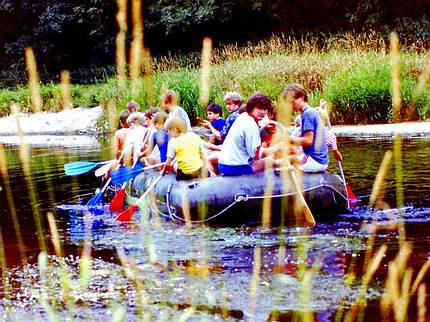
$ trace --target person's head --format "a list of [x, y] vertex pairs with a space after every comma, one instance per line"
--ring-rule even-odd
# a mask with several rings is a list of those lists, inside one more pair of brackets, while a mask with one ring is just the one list
[[227, 92], [224, 97], [224, 101], [226, 105], [228, 112], [230, 113], [236, 110], [241, 106], [242, 102], [242, 98], [240, 94], [236, 92]]
[[170, 112], [173, 108], [178, 102], [178, 96], [176, 92], [172, 90], [167, 90], [163, 92], [161, 96], [161, 105], [165, 110], [166, 112]]
[[145, 126], [149, 126], [152, 122], [153, 117], [158, 111], [159, 113], [159, 109], [155, 107], [151, 107], [144, 113], [145, 119]]
[[222, 117], [222, 107], [217, 104], [210, 104], [207, 108], [207, 117], [209, 121], [213, 121], [218, 119], [221, 115]]
[[168, 132], [170, 137], [177, 137], [187, 132], [187, 127], [185, 123], [182, 119], [175, 117], [171, 118], [168, 118], [165, 124], [164, 125], [165, 128]]
[[268, 110], [274, 109], [273, 108], [271, 99], [267, 96], [261, 93], [255, 93], [249, 98], [247, 103], [246, 106], [246, 111], [258, 121], [262, 119], [266, 116]]
[[301, 116], [300, 114], [296, 116], [294, 120], [294, 126], [297, 127], [301, 127]]
[[298, 112], [302, 112], [303, 108], [307, 105], [308, 98], [307, 93], [303, 86], [299, 84], [291, 84], [285, 88], [283, 95], [284, 99], [292, 101], [291, 102], [291, 104], [293, 111]]
[[129, 115], [127, 119], [127, 122], [132, 128], [138, 126], [144, 126], [145, 121], [145, 117], [144, 114], [145, 113], [135, 112]]
[[161, 111], [159, 111], [153, 115], [152, 119], [155, 129], [160, 130], [164, 128], [164, 123], [165, 123], [168, 116], [165, 112]]
[[124, 110], [120, 112], [119, 117], [119, 124], [118, 128], [126, 128], [128, 127], [127, 118], [128, 118], [130, 114], [128, 110]]
[[140, 110], [138, 103], [134, 102], [135, 101], [131, 101], [127, 103], [126, 107], [130, 114], [135, 112], [139, 112]]

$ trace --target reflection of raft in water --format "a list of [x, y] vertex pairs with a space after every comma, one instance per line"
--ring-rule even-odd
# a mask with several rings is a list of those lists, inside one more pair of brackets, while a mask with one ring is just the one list
[[[271, 176], [262, 173], [232, 177], [225, 177], [221, 176], [187, 181], [176, 181], [175, 176], [170, 173], [161, 179], [154, 189], [155, 198], [150, 198], [149, 205], [152, 212], [177, 221], [184, 221], [188, 212], [193, 221], [233, 225], [255, 222], [261, 222], [261, 218], [264, 199], [270, 198], [271, 204], [271, 224], [288, 223], [295, 217], [291, 215], [294, 206], [295, 190], [288, 173], [284, 176], [276, 169]], [[302, 185], [305, 198], [316, 219], [329, 218], [338, 213], [345, 212], [347, 205], [344, 186], [339, 176], [330, 172], [312, 174], [304, 173]], [[142, 193], [158, 175], [158, 172], [146, 171], [134, 179], [134, 187], [138, 195]], [[274, 184], [270, 195], [264, 196], [270, 181]]]

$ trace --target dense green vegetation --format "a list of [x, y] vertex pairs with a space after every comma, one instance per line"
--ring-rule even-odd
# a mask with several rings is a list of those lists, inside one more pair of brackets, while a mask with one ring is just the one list
[[[308, 0], [283, 1], [279, 0], [245, 0], [235, 1], [213, 0], [200, 0], [196, 1], [184, 0], [171, 1], [163, 0], [141, 0], [145, 37], [145, 46], [151, 49], [154, 57], [180, 51], [186, 53], [200, 50], [202, 37], [210, 36], [217, 45], [233, 43], [243, 45], [250, 41], [258, 41], [272, 34], [283, 33], [300, 37], [306, 33], [313, 33], [317, 38], [321, 33], [328, 34], [343, 32], [367, 32], [373, 30], [379, 33], [386, 39], [390, 31], [397, 31], [406, 47], [422, 50], [430, 48], [430, 3], [426, 0], [330, 0], [326, 1]], [[110, 76], [114, 70], [106, 68], [115, 64], [115, 38], [117, 31], [116, 15], [117, 11], [116, 1], [96, 0], [1, 0], [0, 5], [0, 30], [5, 31], [0, 33], [0, 86], [12, 86], [18, 83], [25, 83], [24, 48], [30, 46], [35, 50], [42, 81], [57, 80], [60, 71], [64, 69], [71, 70], [73, 83], [92, 83], [103, 79], [107, 70]], [[129, 27], [127, 33], [127, 43], [131, 42], [131, 20], [129, 16]], [[316, 45], [321, 46], [324, 40], [322, 36]], [[128, 0], [128, 6], [131, 7], [132, 0]]]
[[[383, 42], [376, 34], [356, 36], [350, 35], [327, 39], [325, 44], [331, 44], [322, 49], [317, 47], [317, 40], [312, 38], [296, 39], [275, 37], [251, 46], [218, 48], [214, 54], [211, 72], [211, 102], [216, 102], [222, 105], [222, 97], [226, 91], [235, 90], [240, 92], [246, 97], [257, 91], [266, 93], [276, 100], [287, 83], [298, 82], [304, 85], [311, 93], [310, 102], [316, 105], [321, 97], [326, 98], [332, 106], [333, 120], [338, 123], [376, 123], [390, 121], [392, 117], [391, 104], [391, 73], [390, 58]], [[179, 57], [159, 60], [154, 65], [155, 73], [145, 75], [141, 78], [138, 93], [132, 97], [130, 84], [121, 92], [115, 78], [108, 78], [104, 83], [85, 85], [72, 85], [73, 106], [93, 106], [100, 104], [106, 107], [108, 102], [114, 103], [118, 110], [122, 109], [128, 100], [135, 100], [144, 108], [157, 105], [160, 93], [163, 88], [172, 88], [179, 92], [182, 105], [194, 120], [196, 115], [204, 116], [205, 108], [199, 105], [199, 88], [200, 72], [198, 67], [198, 57], [178, 56]], [[419, 77], [428, 63], [429, 55], [418, 51], [408, 51], [401, 54], [401, 87], [403, 99], [402, 109], [408, 110], [412, 107], [415, 112], [408, 118], [425, 120], [430, 117], [430, 85], [418, 96], [414, 97]], [[30, 97], [29, 89], [24, 85], [13, 90], [9, 89], [0, 91], [0, 110], [2, 115], [9, 113], [10, 102], [17, 102], [23, 110], [28, 110]], [[59, 85], [49, 84], [42, 87], [41, 92], [45, 109], [55, 111], [61, 108], [61, 93]]]

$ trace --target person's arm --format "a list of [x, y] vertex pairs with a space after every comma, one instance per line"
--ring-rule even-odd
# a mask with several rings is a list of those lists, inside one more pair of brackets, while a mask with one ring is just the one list
[[300, 137], [290, 137], [290, 144], [299, 146], [306, 147], [306, 148], [312, 146], [312, 145], [314, 138], [314, 132], [310, 131], [306, 131], [308, 132], [305, 132], [304, 136]]
[[211, 131], [211, 132], [217, 139], [221, 139], [220, 132], [212, 125], [210, 121], [206, 120], [202, 120], [201, 122], [202, 126]]
[[204, 148], [214, 151], [220, 151], [221, 149], [221, 147], [208, 142], [203, 141], [202, 145], [203, 145]]
[[169, 170], [173, 159], [172, 157], [167, 157], [167, 158], [163, 167], [161, 171], [160, 172], [160, 173], [163, 177], [168, 171], [168, 168]]

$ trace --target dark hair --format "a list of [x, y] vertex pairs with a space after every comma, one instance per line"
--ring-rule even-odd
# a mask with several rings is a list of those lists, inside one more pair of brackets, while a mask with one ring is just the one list
[[159, 124], [163, 125], [168, 117], [167, 113], [163, 112], [164, 111], [160, 111], [154, 114], [152, 119], [154, 124]]
[[286, 87], [284, 91], [284, 98], [287, 98], [288, 96], [292, 96], [290, 97], [296, 99], [302, 97], [306, 103], [308, 99], [307, 93], [305, 89], [302, 85], [295, 83], [297, 84], [292, 84]]
[[144, 114], [147, 119], [152, 119], [153, 115], [159, 112], [160, 111], [159, 108], [153, 107], [149, 108], [147, 111], [146, 110]]
[[124, 110], [120, 112], [119, 116], [119, 120], [118, 129], [121, 129], [122, 127], [122, 125], [127, 125], [127, 119], [130, 114], [131, 113], [127, 110]]
[[220, 106], [217, 104], [210, 104], [207, 108], [208, 113], [209, 111], [215, 114], [219, 114], [219, 116], [222, 116], [222, 110], [221, 106]]
[[248, 113], [252, 112], [256, 106], [265, 110], [269, 110], [273, 109], [271, 99], [267, 96], [261, 93], [255, 93], [249, 98], [245, 108]]
[[163, 92], [161, 96], [161, 100], [169, 104], [177, 104], [179, 99], [178, 94], [173, 90], [167, 90]]
[[127, 110], [131, 113], [138, 111], [139, 111], [140, 108], [139, 107], [138, 103], [134, 102], [135, 101], [132, 101], [128, 102], [126, 106]]

